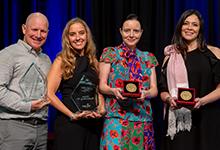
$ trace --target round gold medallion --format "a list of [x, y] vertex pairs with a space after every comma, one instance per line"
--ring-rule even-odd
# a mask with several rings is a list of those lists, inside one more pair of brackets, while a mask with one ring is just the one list
[[188, 91], [183, 91], [180, 93], [180, 97], [183, 98], [181, 99], [187, 101], [191, 99], [192, 97], [192, 93]]
[[126, 90], [129, 92], [135, 92], [137, 90], [137, 86], [133, 83], [128, 83], [126, 86]]

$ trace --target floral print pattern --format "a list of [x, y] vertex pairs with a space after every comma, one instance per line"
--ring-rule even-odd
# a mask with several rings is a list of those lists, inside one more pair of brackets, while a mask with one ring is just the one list
[[[128, 109], [124, 109], [118, 102], [117, 99], [111, 96], [106, 96], [106, 101], [105, 103], [107, 112], [101, 139], [100, 150], [131, 150], [135, 149], [142, 150], [142, 149], [149, 150], [155, 150], [154, 135], [152, 121], [152, 111], [149, 98], [147, 98], [143, 101], [138, 100], [135, 98], [128, 98], [129, 101], [132, 101], [132, 105]], [[150, 85], [151, 68], [157, 66], [158, 64], [156, 57], [152, 53], [139, 51], [139, 49], [131, 50], [123, 43], [116, 47], [108, 47], [104, 49], [100, 59], [101, 62], [111, 63], [111, 69], [109, 74], [108, 85], [113, 88], [123, 88], [123, 80], [127, 80], [138, 81], [140, 89], [148, 90]]]
[[140, 122], [135, 122], [124, 120], [117, 118], [107, 118], [104, 124], [104, 130], [101, 137], [101, 142], [100, 149], [103, 150], [155, 150], [154, 135], [153, 125], [152, 123]]
[[[138, 49], [131, 52], [123, 43], [117, 47], [108, 47], [104, 49], [100, 59], [101, 62], [111, 63], [111, 68], [109, 76], [108, 85], [113, 88], [117, 87], [118, 88], [123, 88], [123, 80], [130, 80], [139, 81], [140, 85], [139, 89], [145, 89], [145, 90], [149, 89], [150, 83], [149, 83], [151, 72], [151, 68], [157, 66], [158, 64], [156, 57], [151, 53], [147, 52], [143, 52]], [[118, 104], [117, 100], [113, 97], [108, 97], [107, 95], [106, 100], [107, 117], [116, 117], [132, 121], [143, 121], [152, 122], [152, 111], [149, 98], [143, 101], [139, 101], [134, 98], [129, 98], [133, 103], [132, 107], [129, 108], [129, 110], [125, 110]]]

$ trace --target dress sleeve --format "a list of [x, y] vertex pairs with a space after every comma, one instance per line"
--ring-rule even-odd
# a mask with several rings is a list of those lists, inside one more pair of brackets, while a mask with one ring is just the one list
[[159, 64], [156, 58], [153, 53], [148, 53], [149, 59], [149, 61], [146, 61], [148, 69], [149, 68], [150, 68], [158, 66]]
[[116, 52], [114, 48], [115, 47], [107, 47], [106, 49], [105, 47], [100, 57], [100, 62], [112, 63], [116, 61]]
[[[152, 68], [158, 66], [159, 64], [156, 57], [155, 57], [153, 53], [145, 52], [141, 53], [144, 55], [140, 56], [142, 57], [143, 60], [146, 65], [147, 68]], [[145, 56], [146, 57], [143, 57], [141, 56]]]
[[216, 85], [220, 84], [220, 59], [218, 59], [214, 53], [209, 49], [207, 50], [206, 50], [204, 54], [208, 57], [210, 62], [214, 78], [214, 81]]

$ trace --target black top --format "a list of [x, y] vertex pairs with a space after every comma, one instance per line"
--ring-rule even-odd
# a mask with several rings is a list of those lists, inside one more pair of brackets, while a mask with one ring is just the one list
[[[219, 141], [220, 137], [220, 130], [219, 128], [220, 124], [220, 120], [215, 117], [220, 115], [220, 102], [219, 100], [201, 107], [196, 110], [192, 110], [192, 127], [190, 131], [183, 131], [179, 132], [175, 135], [174, 140], [172, 140], [166, 135], [162, 145], [162, 150], [193, 150], [197, 149], [200, 150], [219, 149], [220, 145]], [[216, 85], [220, 83], [220, 61], [210, 50], [206, 48], [203, 52], [197, 49], [187, 53], [185, 62], [188, 78], [190, 88], [195, 88], [196, 93], [196, 97], [202, 97], [206, 95], [215, 89]], [[161, 92], [166, 91], [168, 92], [166, 76], [166, 72], [167, 62], [166, 62], [162, 69], [161, 76], [159, 84], [159, 88]], [[166, 131], [168, 119], [168, 113], [166, 113], [165, 120], [165, 131]]]
[[91, 81], [97, 85], [98, 85], [98, 75], [96, 71], [92, 69], [90, 65], [89, 66], [89, 61], [87, 57], [85, 56], [81, 56], [83, 57], [77, 57], [76, 60], [76, 67], [74, 71], [73, 77], [70, 78], [66, 80], [62, 79], [59, 89], [61, 93], [62, 97], [62, 101], [66, 107], [68, 107], [71, 111], [76, 112], [77, 110], [76, 106], [75, 105], [71, 99], [71, 95], [74, 89], [77, 85], [83, 75], [86, 75]]
[[[195, 88], [196, 90], [196, 97], [202, 97], [206, 95], [216, 88], [216, 86], [220, 81], [220, 62], [217, 58], [209, 49], [205, 49], [203, 52], [198, 49], [197, 49], [190, 52], [188, 52], [186, 58], [185, 63], [188, 77], [189, 85], [190, 88]], [[167, 83], [166, 74], [167, 61], [163, 67], [162, 70], [159, 86], [161, 92], [166, 91], [168, 91]]]

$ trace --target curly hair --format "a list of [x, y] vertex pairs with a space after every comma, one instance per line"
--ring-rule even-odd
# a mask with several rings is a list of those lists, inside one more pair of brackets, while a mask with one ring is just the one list
[[86, 31], [87, 37], [87, 42], [84, 49], [84, 56], [87, 56], [89, 59], [89, 63], [92, 67], [94, 70], [98, 72], [98, 63], [96, 55], [96, 47], [90, 30], [86, 22], [79, 18], [73, 18], [67, 23], [63, 31], [62, 38], [62, 50], [59, 54], [58, 57], [61, 57], [62, 61], [61, 69], [63, 70], [62, 75], [65, 80], [70, 78], [73, 76], [76, 63], [76, 55], [79, 55], [79, 53], [75, 48], [74, 49], [70, 43], [68, 36], [69, 36], [69, 30], [72, 24], [79, 23], [83, 25]]

